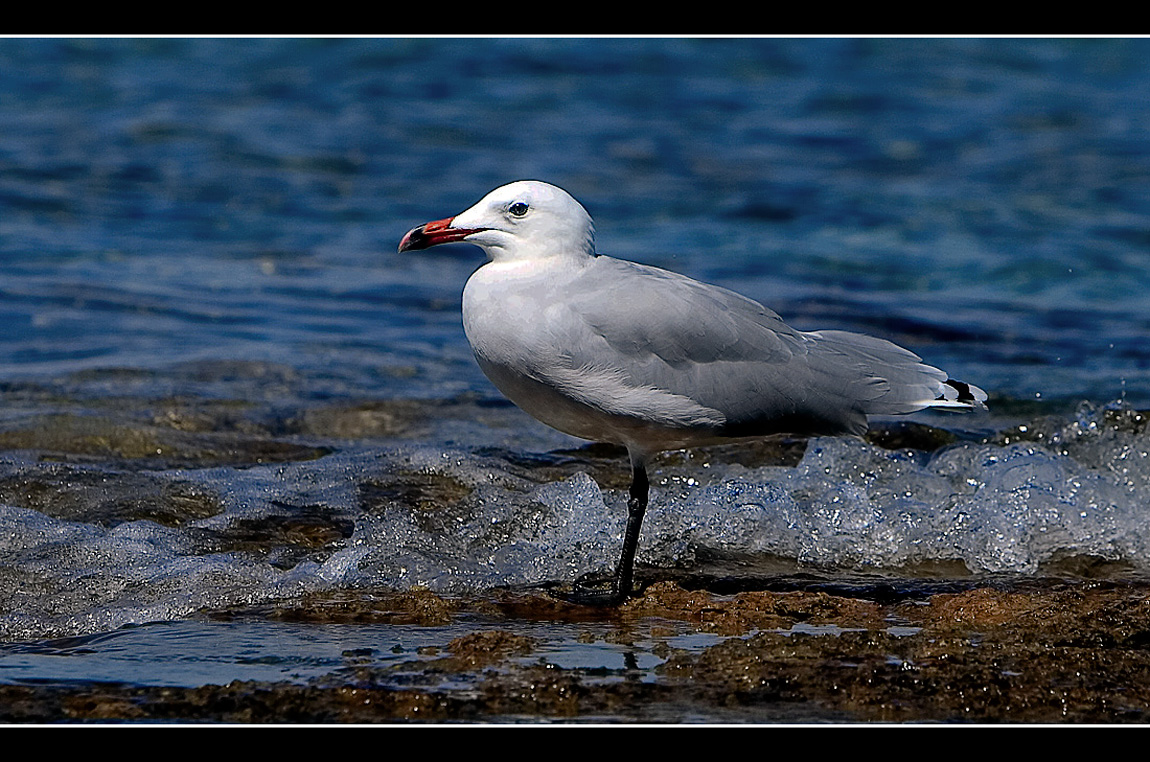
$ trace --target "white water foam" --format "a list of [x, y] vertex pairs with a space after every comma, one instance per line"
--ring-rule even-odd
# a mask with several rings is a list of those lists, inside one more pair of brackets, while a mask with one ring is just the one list
[[[224, 509], [217, 515], [174, 528], [139, 519], [109, 527], [50, 517], [31, 509], [0, 505], [0, 638], [8, 640], [109, 630], [124, 624], [185, 617], [206, 608], [262, 601], [309, 591], [375, 585], [401, 589], [422, 587], [441, 592], [467, 592], [497, 586], [568, 580], [586, 572], [610, 569], [617, 558], [626, 510], [624, 490], [602, 490], [586, 473], [539, 485], [497, 457], [418, 446], [392, 449], [348, 449], [313, 461], [252, 467], [154, 472], [154, 478], [194, 484], [217, 495]], [[1085, 407], [1074, 421], [1040, 421], [1011, 433], [1003, 443], [959, 443], [931, 453], [886, 450], [855, 439], [813, 439], [796, 468], [667, 461], [653, 472], [653, 499], [643, 529], [638, 559], [646, 564], [689, 567], [702, 553], [779, 557], [821, 569], [898, 569], [930, 562], [962, 563], [972, 573], [1033, 574], [1059, 558], [1083, 556], [1115, 561], [1137, 570], [1150, 570], [1150, 441], [1141, 427], [1115, 423], [1109, 412]], [[300, 505], [324, 512], [353, 526], [350, 536], [329, 553], [282, 569], [271, 556], [239, 551], [214, 552], [199, 539], [205, 530], [225, 530], [235, 522], [288, 511]], [[464, 485], [455, 504], [418, 508], [396, 499], [365, 510], [356, 491], [368, 479], [382, 484], [402, 473], [421, 473]]]

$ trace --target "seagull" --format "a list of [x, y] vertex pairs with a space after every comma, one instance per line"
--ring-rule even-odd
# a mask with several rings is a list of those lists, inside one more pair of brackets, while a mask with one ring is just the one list
[[931, 407], [965, 411], [985, 407], [986, 393], [922, 362], [916, 354], [880, 338], [838, 330], [800, 331], [788, 326], [775, 312], [740, 294], [666, 270], [597, 253], [593, 222], [585, 208], [562, 188], [527, 179], [496, 188], [463, 213], [417, 226], [401, 238], [399, 253], [456, 242], [478, 245], [489, 259], [467, 280], [462, 297], [463, 328], [480, 368], [500, 392], [537, 420], [573, 437], [625, 446], [631, 469], [627, 519], [620, 559], [606, 585], [575, 581], [568, 599], [581, 604], [614, 606], [632, 596], [634, 558], [649, 497], [648, 463], [662, 451], [779, 435], [802, 437], [865, 434], [870, 415], [906, 414]]

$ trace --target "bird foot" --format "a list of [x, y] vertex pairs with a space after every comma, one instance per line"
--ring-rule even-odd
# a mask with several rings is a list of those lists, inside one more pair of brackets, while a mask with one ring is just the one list
[[552, 590], [548, 592], [551, 596], [569, 603], [587, 606], [606, 607], [622, 605], [630, 596], [631, 590], [629, 585], [626, 589], [621, 589], [618, 578], [613, 575], [589, 574], [582, 576], [573, 582], [569, 591], [563, 590]]

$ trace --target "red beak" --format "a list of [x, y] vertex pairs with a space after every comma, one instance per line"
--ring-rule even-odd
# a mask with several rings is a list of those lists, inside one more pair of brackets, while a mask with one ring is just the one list
[[415, 250], [420, 250], [446, 243], [460, 241], [472, 233], [479, 232], [483, 228], [455, 228], [451, 227], [454, 217], [426, 223], [413, 229], [406, 234], [401, 241], [398, 249], [399, 253]]

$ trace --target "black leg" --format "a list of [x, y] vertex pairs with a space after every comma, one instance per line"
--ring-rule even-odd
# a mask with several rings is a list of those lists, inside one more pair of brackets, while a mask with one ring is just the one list
[[615, 586], [621, 600], [625, 600], [632, 592], [633, 580], [633, 567], [642, 521], [648, 504], [649, 482], [644, 463], [635, 463], [633, 467], [632, 481], [628, 506], [628, 517], [622, 549], [622, 553], [615, 574]]
[[649, 500], [649, 481], [646, 469], [646, 459], [632, 455], [632, 481], [629, 492], [627, 521], [620, 558], [608, 589], [600, 584], [593, 587], [581, 579], [575, 581], [571, 594], [559, 597], [574, 603], [598, 606], [616, 606], [626, 601], [633, 589], [633, 568], [642, 522]]

